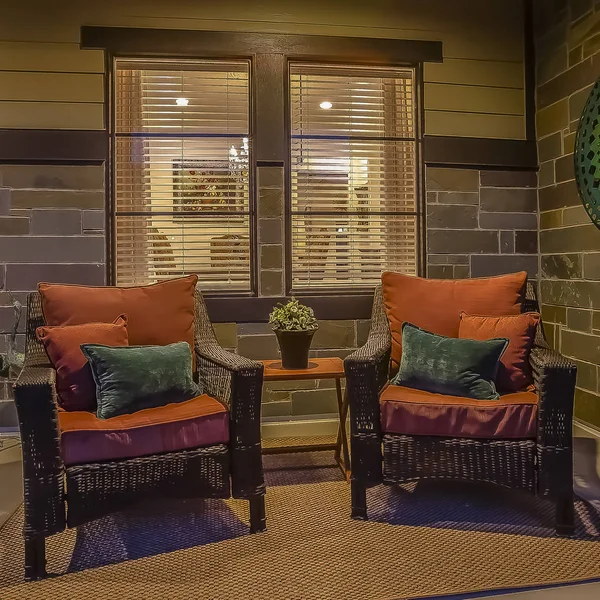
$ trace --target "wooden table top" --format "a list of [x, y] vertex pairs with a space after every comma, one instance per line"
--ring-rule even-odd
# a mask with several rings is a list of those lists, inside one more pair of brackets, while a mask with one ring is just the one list
[[261, 361], [264, 365], [264, 380], [267, 381], [325, 379], [340, 379], [344, 377], [344, 369], [343, 360], [339, 358], [333, 357], [331, 358], [311, 358], [307, 369], [290, 370], [282, 368], [281, 360], [265, 360]]

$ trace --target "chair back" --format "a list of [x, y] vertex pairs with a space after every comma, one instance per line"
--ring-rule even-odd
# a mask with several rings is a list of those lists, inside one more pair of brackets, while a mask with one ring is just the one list
[[51, 366], [43, 344], [37, 338], [36, 333], [36, 329], [41, 326], [45, 325], [45, 321], [42, 309], [41, 296], [39, 292], [36, 291], [29, 294], [27, 300], [26, 340], [25, 341], [25, 366]]

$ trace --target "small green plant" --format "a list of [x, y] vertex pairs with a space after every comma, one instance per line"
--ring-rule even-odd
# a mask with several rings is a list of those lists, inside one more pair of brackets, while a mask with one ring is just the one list
[[269, 318], [269, 322], [272, 326], [273, 330], [286, 331], [314, 331], [318, 328], [318, 324], [314, 314], [313, 309], [302, 304], [297, 300], [293, 298], [285, 304], [279, 304], [275, 306]]

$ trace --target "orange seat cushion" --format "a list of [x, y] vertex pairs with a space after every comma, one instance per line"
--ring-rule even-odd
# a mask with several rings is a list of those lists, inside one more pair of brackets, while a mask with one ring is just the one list
[[98, 419], [95, 413], [84, 411], [59, 411], [58, 417], [61, 436], [61, 452], [65, 465], [72, 465], [125, 459], [178, 451], [186, 449], [227, 443], [229, 439], [229, 421], [227, 409], [218, 401], [207, 395], [202, 395], [187, 401], [161, 406], [107, 419]]
[[495, 338], [507, 338], [510, 343], [501, 357], [496, 380], [497, 387], [502, 392], [515, 392], [527, 389], [533, 389], [533, 379], [529, 362], [529, 354], [534, 341], [537, 327], [540, 320], [539, 313], [530, 312], [517, 315], [500, 317], [492, 316], [478, 316], [461, 313], [461, 318], [458, 337], [476, 340], [487, 340]]
[[457, 280], [438, 280], [415, 277], [393, 272], [385, 272], [382, 276], [382, 289], [385, 308], [392, 336], [392, 374], [397, 371], [401, 357], [402, 326], [403, 322], [409, 322], [418, 327], [432, 333], [449, 337], [459, 337], [460, 313], [464, 311], [471, 314], [494, 315], [499, 316], [520, 314], [526, 290], [527, 272], [488, 278]]
[[380, 396], [381, 427], [384, 433], [462, 438], [499, 439], [529, 439], [537, 437], [537, 410], [538, 398], [535, 393], [526, 391], [504, 395], [497, 400], [479, 400], [431, 393], [401, 386], [389, 385]]
[[126, 314], [129, 345], [164, 345], [184, 341], [189, 343], [192, 351], [194, 347], [194, 295], [197, 278], [196, 274], [152, 285], [123, 288], [110, 286], [98, 287], [40, 283], [38, 287], [41, 296], [43, 313], [47, 325], [52, 326], [77, 325], [96, 322], [112, 323], [119, 315]]

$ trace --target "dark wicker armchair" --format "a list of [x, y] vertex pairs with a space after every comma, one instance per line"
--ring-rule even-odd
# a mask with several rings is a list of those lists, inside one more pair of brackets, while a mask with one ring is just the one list
[[40, 295], [36, 292], [29, 295], [25, 367], [15, 385], [15, 398], [23, 447], [24, 499], [25, 574], [28, 579], [43, 577], [45, 573], [45, 538], [69, 527], [74, 527], [122, 509], [135, 502], [153, 496], [188, 498], [239, 498], [249, 500], [251, 532], [263, 531], [266, 526], [264, 500], [265, 488], [261, 457], [260, 418], [263, 365], [223, 350], [218, 344], [201, 293], [196, 289], [195, 346], [198, 375], [206, 393], [224, 403], [229, 412], [229, 443], [195, 448], [149, 456], [89, 464], [65, 465], [61, 457], [61, 440], [55, 390], [55, 372], [49, 363], [44, 348], [36, 338], [36, 328], [43, 324]]
[[[548, 347], [540, 323], [530, 358], [538, 400], [537, 439], [480, 439], [388, 434], [381, 431], [379, 395], [388, 380], [391, 346], [391, 336], [382, 299], [381, 287], [375, 293], [370, 335], [365, 345], [345, 359], [345, 364], [351, 419], [351, 461], [352, 471], [351, 490], [352, 518], [367, 520], [366, 489], [379, 483], [392, 484], [424, 479], [452, 479], [491, 483], [527, 491], [554, 500], [556, 507], [556, 529], [559, 534], [568, 535], [574, 531], [572, 476], [572, 421], [576, 368], [570, 361]], [[539, 310], [532, 284], [528, 284], [527, 296], [522, 311]]]

